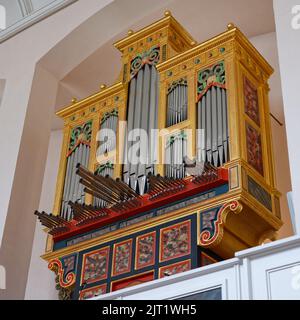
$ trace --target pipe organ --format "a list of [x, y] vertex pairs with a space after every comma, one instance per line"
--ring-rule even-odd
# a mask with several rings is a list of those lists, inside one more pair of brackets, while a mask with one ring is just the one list
[[183, 121], [187, 120], [187, 80], [183, 78], [176, 81], [171, 84], [168, 89], [167, 102], [168, 100], [167, 119], [167, 127], [174, 125]]
[[63, 196], [61, 202], [61, 211], [60, 213], [61, 217], [67, 220], [70, 220], [72, 216], [72, 210], [69, 205], [69, 201], [84, 203], [85, 198], [85, 194], [83, 190], [83, 186], [79, 182], [79, 178], [76, 174], [76, 165], [80, 163], [85, 166], [87, 166], [89, 160], [90, 148], [91, 130], [92, 122], [88, 121], [83, 125], [76, 126], [72, 131], [67, 155], [66, 174], [64, 184]]
[[276, 188], [275, 181], [268, 98], [268, 80], [273, 71], [271, 67], [236, 26], [229, 24], [226, 31], [209, 40], [198, 44], [167, 10], [162, 19], [136, 32], [130, 31], [126, 37], [114, 45], [122, 54], [122, 69], [118, 81], [110, 87], [102, 86], [100, 91], [80, 101], [75, 100], [56, 114], [64, 120], [64, 136], [53, 213], [35, 212], [48, 234], [46, 251], [43, 257], [49, 264], [49, 269], [56, 273], [60, 299], [86, 299], [175, 274], [233, 257], [235, 252], [261, 244], [266, 239], [274, 240], [282, 223], [280, 217], [280, 194]]
[[199, 161], [208, 162], [217, 167], [221, 166], [229, 161], [229, 145], [227, 103], [226, 82], [224, 62], [223, 61], [213, 66], [200, 71], [198, 75], [198, 110], [197, 108], [198, 120], [197, 127], [204, 131], [199, 135], [198, 146], [198, 157]]
[[[125, 163], [123, 170], [123, 179], [133, 189], [143, 195], [147, 188], [146, 178], [149, 173], [154, 173], [155, 155], [155, 145], [149, 146], [142, 144], [139, 145], [140, 151], [138, 155], [133, 148], [133, 142], [138, 134], [140, 134], [140, 130], [144, 130], [148, 137], [151, 137], [151, 129], [157, 129], [158, 103], [158, 86], [159, 80], [155, 65], [158, 63], [160, 55], [159, 47], [155, 47], [141, 57], [140, 55], [131, 62], [131, 78], [129, 83], [128, 104], [127, 118], [128, 124], [128, 129], [127, 138], [129, 141], [125, 146]], [[137, 130], [136, 134], [132, 130]]]

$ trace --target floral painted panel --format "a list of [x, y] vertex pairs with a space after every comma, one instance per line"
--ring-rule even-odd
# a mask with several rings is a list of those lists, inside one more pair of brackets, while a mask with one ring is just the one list
[[112, 292], [126, 288], [133, 287], [133, 286], [148, 282], [154, 280], [154, 271], [150, 271], [150, 272], [139, 274], [135, 275], [135, 276], [123, 279], [117, 281], [113, 281], [111, 286], [111, 290]]
[[159, 277], [161, 278], [188, 271], [191, 269], [191, 260], [186, 260], [188, 261], [185, 261], [177, 263], [160, 268], [159, 273]]
[[132, 78], [142, 69], [145, 64], [153, 65], [153, 66], [157, 64], [159, 62], [160, 58], [160, 48], [159, 46], [155, 46], [148, 51], [143, 52], [142, 54], [138, 54], [131, 62], [131, 78]]
[[136, 244], [136, 269], [140, 269], [154, 264], [155, 260], [155, 251], [156, 239], [156, 235], [155, 231], [150, 233], [137, 237]]
[[103, 285], [92, 288], [86, 289], [80, 292], [80, 300], [85, 300], [93, 298], [101, 295], [106, 293], [107, 289], [107, 285], [105, 284]]
[[129, 272], [131, 271], [131, 267], [132, 247], [132, 241], [131, 239], [114, 245], [113, 263], [112, 270], [112, 275], [114, 276]]
[[263, 166], [262, 147], [261, 140], [261, 136], [259, 132], [246, 122], [246, 131], [247, 151], [247, 155], [248, 163], [262, 175], [264, 174]]
[[213, 223], [216, 219], [218, 211], [218, 208], [201, 214], [201, 231], [209, 229], [213, 229], [214, 228]]
[[176, 258], [184, 256], [190, 254], [191, 250], [191, 225], [190, 221], [186, 221], [181, 223], [165, 228], [161, 230], [160, 243], [160, 261], [167, 261]]
[[89, 145], [90, 141], [91, 141], [92, 129], [92, 121], [89, 121], [72, 129], [71, 134], [70, 140], [69, 149], [70, 152], [75, 149], [80, 142], [83, 142]]
[[68, 256], [61, 259], [64, 270], [64, 274], [66, 275], [71, 272], [73, 271], [74, 272], [76, 268], [76, 255], [70, 255], [72, 256]]
[[253, 84], [245, 77], [244, 78], [244, 94], [245, 112], [258, 126], [260, 125], [259, 104], [258, 98], [258, 94], [257, 90]]
[[86, 254], [84, 254], [83, 259], [83, 266], [81, 280], [81, 284], [85, 284], [92, 283], [97, 281], [102, 280], [107, 278], [108, 269], [109, 253], [109, 247], [108, 247], [90, 252]]

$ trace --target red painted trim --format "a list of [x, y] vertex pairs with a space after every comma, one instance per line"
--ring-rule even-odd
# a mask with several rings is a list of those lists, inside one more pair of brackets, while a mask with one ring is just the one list
[[[171, 269], [175, 267], [187, 266], [187, 271], [191, 269], [191, 259], [183, 261], [177, 263], [168, 265], [163, 267], [159, 269], [159, 278], [162, 278], [167, 277], [164, 274], [165, 271], [169, 269]], [[173, 274], [171, 275], [174, 275], [182, 272], [182, 271], [180, 272], [176, 272]]]
[[211, 82], [205, 89], [202, 93], [198, 95], [197, 101], [198, 103], [201, 99], [207, 92], [211, 87], [217, 87], [225, 89], [228, 89], [225, 87], [227, 86], [216, 82]]
[[90, 142], [88, 141], [83, 140], [79, 140], [73, 148], [74, 149], [69, 150], [66, 157], [68, 158], [76, 149], [80, 144], [84, 144], [88, 146], [90, 146]]
[[136, 208], [123, 213], [113, 211], [108, 208], [108, 215], [98, 220], [82, 226], [76, 226], [77, 222], [74, 220], [70, 221], [69, 225], [70, 229], [69, 231], [61, 233], [53, 237], [54, 243], [64, 240], [102, 227], [116, 222], [122, 220], [132, 217], [140, 213], [150, 211], [154, 209], [158, 208], [171, 203], [175, 201], [181, 200], [186, 198], [206, 191], [228, 183], [228, 169], [220, 168], [218, 170], [218, 179], [214, 181], [202, 184], [197, 184], [190, 181], [191, 177], [185, 178], [186, 184], [185, 188], [179, 191], [175, 194], [170, 194], [164, 197], [151, 200], [149, 199], [150, 195], [146, 194], [141, 197], [142, 204]]
[[127, 287], [130, 287], [144, 283], [154, 280], [154, 271], [151, 271], [145, 274], [139, 274], [129, 278], [127, 278], [112, 282], [111, 290], [112, 292], [115, 291], [120, 290]]
[[211, 238], [211, 234], [208, 230], [204, 230], [200, 235], [200, 244], [203, 246], [208, 246], [210, 245], [216, 240], [220, 233], [220, 230], [224, 222], [223, 219], [223, 212], [228, 208], [232, 211], [236, 210], [237, 209], [239, 204], [238, 201], [234, 200], [230, 202], [225, 204], [224, 204], [217, 214], [217, 218], [214, 222], [215, 230], [213, 235]]
[[48, 267], [52, 272], [54, 269], [56, 265], [58, 269], [59, 283], [62, 288], [66, 288], [69, 287], [75, 283], [76, 277], [75, 273], [73, 272], [68, 273], [65, 278], [66, 278], [66, 282], [64, 279], [64, 270], [61, 261], [58, 259], [54, 259], [50, 261], [48, 265]]
[[[103, 284], [95, 287], [90, 288], [80, 291], [80, 295], [79, 300], [86, 300], [84, 299], [83, 298], [84, 294], [88, 292], [91, 292], [93, 295], [94, 298], [96, 296], [95, 294], [99, 289], [103, 292], [100, 295], [104, 294], [106, 293], [107, 289], [107, 284]], [[98, 294], [97, 297], [98, 296], [99, 296]]]

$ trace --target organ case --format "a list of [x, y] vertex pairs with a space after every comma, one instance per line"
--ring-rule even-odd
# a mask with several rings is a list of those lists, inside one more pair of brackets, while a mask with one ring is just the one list
[[[233, 257], [235, 252], [258, 245], [266, 239], [274, 240], [281, 225], [279, 199], [280, 193], [276, 191], [268, 98], [268, 79], [273, 71], [271, 67], [237, 27], [230, 23], [225, 32], [199, 45], [167, 11], [164, 18], [137, 32], [129, 31], [128, 36], [114, 45], [122, 54], [122, 69], [118, 82], [81, 101], [74, 101], [56, 114], [64, 119], [64, 137], [53, 214], [36, 213], [50, 235], [47, 250], [43, 257], [49, 264], [49, 268], [57, 273], [61, 296], [66, 298], [83, 299], [98, 295]], [[119, 160], [132, 159], [132, 142], [127, 139], [131, 129], [144, 129], [149, 134], [152, 128], [162, 130], [137, 155], [137, 163], [121, 164]], [[127, 119], [127, 128], [119, 128], [118, 123]], [[110, 132], [116, 132], [117, 138], [105, 138]], [[175, 245], [179, 240], [180, 250]]]

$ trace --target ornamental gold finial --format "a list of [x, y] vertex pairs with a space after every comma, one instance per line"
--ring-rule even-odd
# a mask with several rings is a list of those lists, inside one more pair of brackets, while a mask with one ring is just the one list
[[191, 43], [191, 46], [195, 46], [196, 44], [196, 42], [195, 41], [191, 41], [190, 45]]
[[166, 17], [171, 16], [171, 11], [170, 10], [166, 10], [164, 13], [165, 18]]
[[235, 27], [234, 23], [230, 22], [229, 24], [228, 22], [227, 29], [230, 30], [235, 28]]
[[71, 103], [73, 104], [77, 103], [77, 98], [73, 97], [75, 98], [72, 98]]
[[107, 85], [106, 84], [102, 84], [100, 87], [101, 90], [103, 90], [107, 88]]
[[131, 29], [129, 30], [128, 31], [128, 36], [130, 36], [135, 32]]

